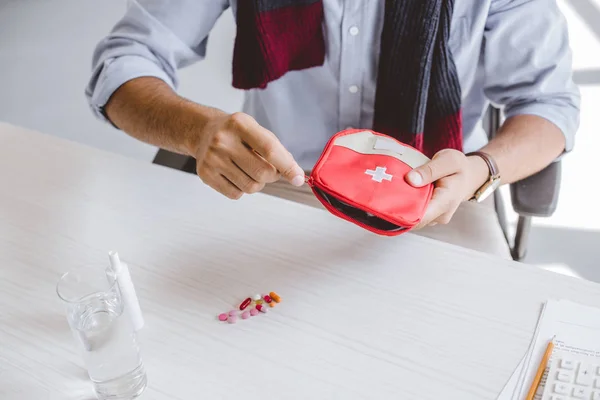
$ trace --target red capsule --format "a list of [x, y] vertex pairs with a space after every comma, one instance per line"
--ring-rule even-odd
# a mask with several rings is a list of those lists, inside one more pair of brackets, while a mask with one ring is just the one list
[[257, 310], [263, 313], [266, 313], [267, 311], [266, 305], [257, 305], [256, 307], [256, 311]]
[[272, 302], [272, 298], [268, 295], [265, 295], [264, 298], [265, 302], [270, 303]]
[[250, 297], [246, 299], [240, 304], [239, 309], [242, 310], [246, 309], [250, 304], [251, 304], [252, 300]]

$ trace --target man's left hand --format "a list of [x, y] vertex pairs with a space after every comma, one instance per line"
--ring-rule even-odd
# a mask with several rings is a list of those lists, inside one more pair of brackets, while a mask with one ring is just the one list
[[461, 203], [471, 198], [476, 190], [481, 187], [489, 176], [489, 169], [484, 160], [479, 157], [466, 157], [461, 151], [446, 149], [435, 154], [429, 162], [413, 170], [406, 175], [407, 182], [415, 187], [421, 187], [434, 182], [434, 189], [432, 197], [425, 214], [421, 221], [414, 229], [420, 229], [424, 227], [439, 224], [448, 224]]

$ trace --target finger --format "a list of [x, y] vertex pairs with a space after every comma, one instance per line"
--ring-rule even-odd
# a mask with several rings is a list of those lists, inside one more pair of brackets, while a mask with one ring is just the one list
[[448, 176], [460, 171], [463, 165], [465, 156], [460, 151], [449, 149], [445, 149], [435, 154], [431, 160], [425, 164], [410, 171], [406, 176], [408, 183], [416, 187], [421, 187], [436, 181], [446, 176]]
[[444, 225], [450, 223], [454, 215], [458, 209], [462, 201], [458, 201], [454, 198], [448, 203], [446, 211], [433, 220], [430, 224], [442, 224]]
[[251, 149], [241, 142], [237, 142], [231, 149], [231, 157], [233, 162], [247, 175], [255, 181], [259, 183], [269, 183], [276, 182], [280, 176], [275, 167]]
[[438, 217], [447, 212], [452, 200], [452, 196], [450, 190], [444, 187], [435, 187], [432, 197], [429, 203], [426, 211], [423, 217], [419, 223], [416, 228], [420, 229], [431, 224], [431, 223], [436, 221]]
[[243, 196], [243, 192], [227, 179], [222, 175], [216, 174], [204, 181], [206, 184], [230, 199], [235, 200], [239, 199]]
[[[197, 174], [204, 183], [218, 192], [231, 199], [238, 199], [243, 195], [242, 191], [223, 176], [221, 174], [222, 167], [223, 163], [218, 163], [216, 158], [211, 161], [216, 162], [209, 167], [206, 163], [198, 164], [197, 167]], [[219, 165], [218, 169], [215, 165]]]
[[272, 132], [262, 127], [250, 116], [242, 113], [238, 113], [231, 116], [232, 128], [238, 130], [241, 134], [243, 141], [260, 154], [263, 158], [277, 169], [285, 179], [295, 186], [302, 186], [304, 183], [304, 172], [301, 167], [297, 164], [293, 157], [284, 147]]
[[248, 194], [255, 193], [261, 191], [264, 187], [264, 183], [258, 182], [253, 179], [249, 176], [232, 161], [230, 160], [225, 165], [221, 167], [222, 175], [230, 182], [243, 192]]

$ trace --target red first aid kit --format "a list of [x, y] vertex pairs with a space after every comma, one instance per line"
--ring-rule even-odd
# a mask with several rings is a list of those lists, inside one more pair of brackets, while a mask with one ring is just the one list
[[405, 175], [411, 170], [428, 162], [429, 158], [414, 148], [386, 135], [369, 130], [349, 129], [336, 134], [331, 138], [308, 178], [307, 182], [318, 199], [331, 213], [377, 234], [389, 236], [394, 236], [407, 232], [419, 223], [424, 214], [433, 192], [433, 184], [416, 188], [406, 182]]

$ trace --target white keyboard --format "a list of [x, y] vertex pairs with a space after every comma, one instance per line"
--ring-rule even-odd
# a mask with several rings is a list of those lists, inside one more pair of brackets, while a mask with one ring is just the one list
[[560, 350], [556, 350], [550, 363], [550, 367], [542, 398], [542, 400], [600, 400], [600, 358], [570, 353]]

